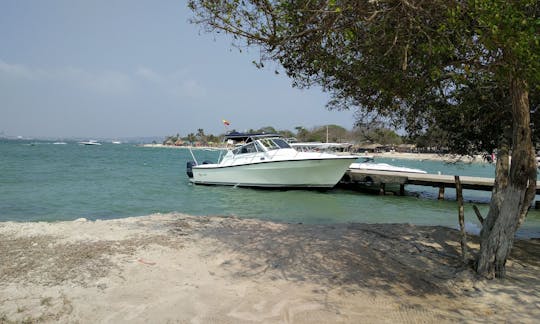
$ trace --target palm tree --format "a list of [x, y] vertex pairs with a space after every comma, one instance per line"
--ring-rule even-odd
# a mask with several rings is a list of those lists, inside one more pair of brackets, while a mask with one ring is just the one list
[[198, 140], [204, 144], [206, 144], [206, 136], [204, 132], [204, 129], [200, 128], [197, 130], [197, 134], [196, 136], [200, 139]]
[[191, 133], [187, 135], [187, 138], [191, 145], [192, 146], [193, 146], [195, 141], [196, 141], [197, 138], [195, 134], [193, 133]]

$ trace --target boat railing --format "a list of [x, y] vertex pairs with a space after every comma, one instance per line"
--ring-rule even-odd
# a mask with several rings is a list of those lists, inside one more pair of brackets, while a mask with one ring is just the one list
[[189, 151], [193, 159], [193, 160], [196, 164], [197, 165], [199, 164], [193, 153], [192, 148], [190, 145], [189, 150]]

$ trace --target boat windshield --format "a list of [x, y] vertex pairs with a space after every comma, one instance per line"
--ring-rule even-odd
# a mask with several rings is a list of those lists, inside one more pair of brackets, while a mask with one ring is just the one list
[[233, 149], [233, 154], [237, 155], [240, 154], [255, 153], [259, 151], [262, 151], [255, 142], [251, 142], [251, 143], [244, 145], [234, 150]]
[[291, 148], [291, 147], [288, 142], [282, 139], [279, 139], [277, 138], [273, 140], [280, 148]]
[[285, 140], [278, 138], [267, 138], [265, 139], [260, 139], [259, 141], [268, 151], [272, 150], [276, 150], [282, 148], [290, 148], [290, 146]]

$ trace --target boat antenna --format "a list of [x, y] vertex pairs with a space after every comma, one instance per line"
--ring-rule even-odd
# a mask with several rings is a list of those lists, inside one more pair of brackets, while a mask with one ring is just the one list
[[326, 143], [328, 143], [329, 136], [329, 132], [328, 125], [326, 125]]

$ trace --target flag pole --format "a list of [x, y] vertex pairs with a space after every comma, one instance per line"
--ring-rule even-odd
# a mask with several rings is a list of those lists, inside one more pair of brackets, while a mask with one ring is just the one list
[[[230, 124], [230, 122], [224, 119], [222, 119], [223, 124], [224, 126], [225, 132], [225, 136], [226, 136], [228, 132], [228, 128]], [[221, 150], [218, 159], [218, 163], [221, 159], [221, 155], [222, 157], [223, 150]], [[224, 149], [227, 149], [228, 147], [228, 143], [225, 142], [225, 140], [224, 140], [225, 146], [224, 144]]]

